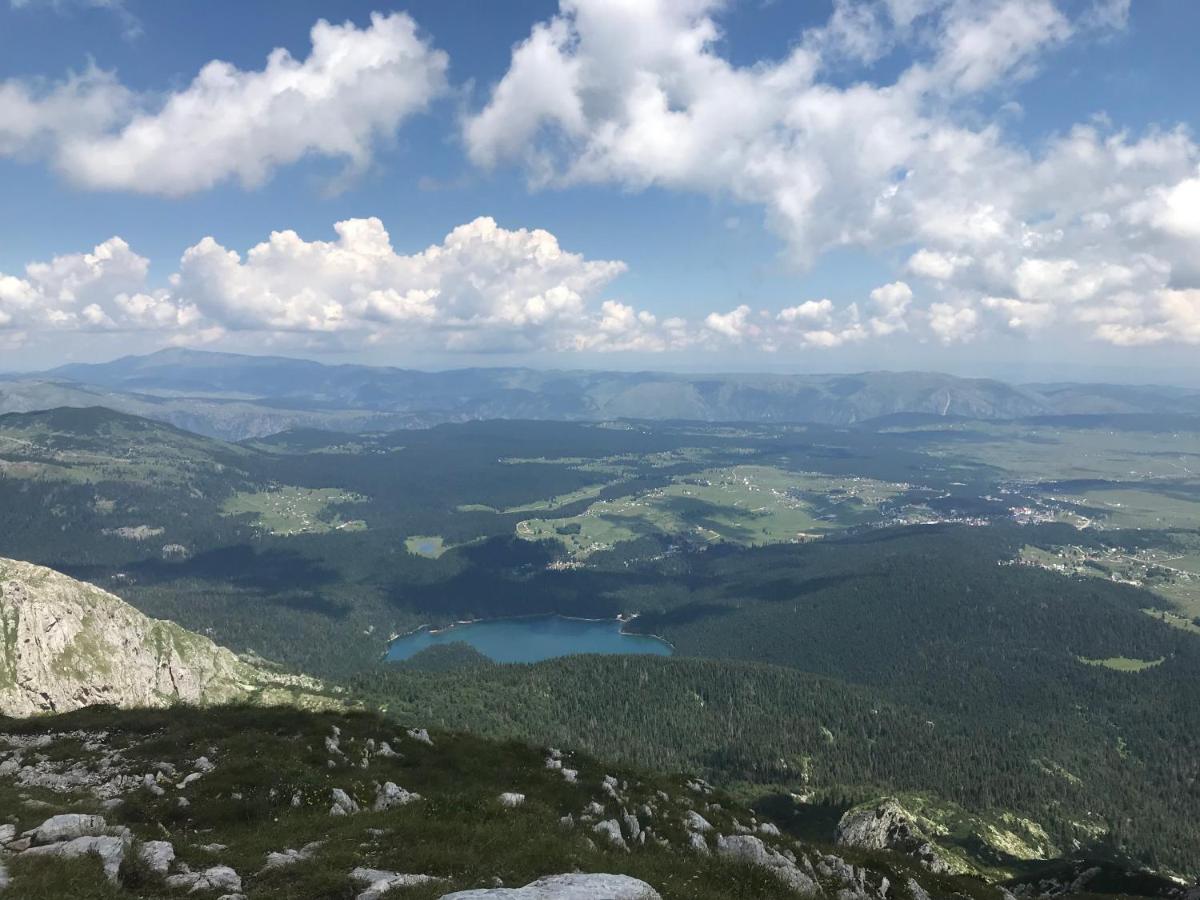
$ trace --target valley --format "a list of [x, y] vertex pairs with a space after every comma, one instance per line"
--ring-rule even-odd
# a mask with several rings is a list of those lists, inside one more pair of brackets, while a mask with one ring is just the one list
[[140, 613], [179, 624], [263, 670], [316, 678], [339, 703], [453, 733], [562, 747], [639, 770], [696, 773], [748, 808], [767, 810], [803, 837], [815, 823], [886, 796], [899, 797], [963, 871], [993, 883], [1087, 856], [1117, 867], [1187, 878], [1199, 874], [1198, 738], [1200, 493], [1187, 461], [1200, 454], [1200, 424], [1138, 414], [995, 420], [892, 415], [874, 422], [464, 421], [420, 429], [345, 432], [301, 429], [231, 443], [109, 409], [65, 409], [0, 416], [0, 556], [43, 565], [111, 592]]

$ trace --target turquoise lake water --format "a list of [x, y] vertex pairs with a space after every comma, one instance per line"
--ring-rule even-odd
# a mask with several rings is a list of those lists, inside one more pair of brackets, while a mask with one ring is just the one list
[[406, 659], [430, 646], [455, 642], [467, 643], [494, 661], [503, 663], [532, 662], [573, 654], [634, 654], [671, 655], [671, 647], [662, 640], [650, 636], [621, 634], [621, 622], [613, 620], [594, 621], [549, 616], [545, 617], [489, 620], [455, 626], [435, 633], [424, 630], [400, 637], [391, 644], [386, 658], [395, 661]]

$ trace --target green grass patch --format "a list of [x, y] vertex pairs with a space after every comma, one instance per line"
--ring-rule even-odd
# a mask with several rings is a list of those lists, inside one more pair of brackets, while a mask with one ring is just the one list
[[658, 535], [703, 543], [728, 542], [748, 546], [804, 540], [832, 531], [879, 519], [879, 505], [903, 492], [903, 486], [862, 478], [841, 478], [794, 472], [771, 466], [742, 465], [705, 471], [675, 478], [664, 487], [634, 495], [594, 503], [583, 513], [575, 517], [528, 519], [517, 524], [517, 536], [530, 540], [552, 539], [561, 542], [576, 559], [643, 536]]
[[333, 488], [314, 489], [291, 486], [280, 486], [267, 491], [238, 493], [226, 500], [222, 507], [223, 513], [228, 516], [249, 515], [263, 531], [275, 535], [321, 534], [338, 531], [364, 531], [367, 526], [362, 520], [341, 518], [334, 507], [341, 504], [366, 502], [366, 497]]
[[1164, 658], [1153, 660], [1143, 660], [1125, 657], [1113, 657], [1098, 659], [1091, 659], [1079, 656], [1079, 661], [1087, 665], [1101, 667], [1121, 672], [1139, 672], [1159, 666], [1164, 662]]

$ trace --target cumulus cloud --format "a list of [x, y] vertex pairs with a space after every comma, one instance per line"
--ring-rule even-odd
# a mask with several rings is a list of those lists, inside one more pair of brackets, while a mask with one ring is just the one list
[[311, 31], [312, 51], [301, 61], [282, 48], [271, 52], [262, 70], [244, 71], [224, 61], [208, 62], [186, 88], [160, 98], [134, 94], [119, 84], [114, 74], [93, 70], [51, 86], [15, 80], [0, 83], [0, 154], [47, 152], [70, 179], [88, 188], [125, 190], [176, 196], [202, 190], [234, 178], [249, 188], [261, 184], [278, 168], [310, 155], [344, 161], [350, 174], [369, 166], [377, 143], [390, 138], [405, 119], [423, 110], [446, 89], [447, 56], [421, 36], [409, 15], [399, 13], [373, 16], [367, 28], [318, 21]]
[[47, 262], [30, 263], [22, 277], [0, 273], [0, 328], [25, 331], [50, 329], [101, 330], [116, 327], [115, 315], [119, 316], [119, 307], [144, 285], [150, 262], [136, 253], [120, 238], [114, 237], [95, 247], [91, 252], [59, 256]]
[[22, 276], [0, 274], [0, 329], [9, 335], [59, 330], [160, 332], [167, 341], [204, 341], [239, 332], [296, 336], [348, 346], [384, 343], [430, 350], [473, 351], [576, 350], [667, 350], [692, 340], [687, 324], [676, 317], [661, 321], [649, 312], [599, 295], [626, 267], [621, 261], [591, 260], [565, 250], [547, 230], [505, 229], [483, 216], [454, 230], [442, 241], [412, 255], [397, 252], [379, 219], [357, 219], [336, 223], [333, 241], [307, 241], [292, 231], [277, 232], [242, 254], [206, 237], [184, 251], [178, 269], [161, 287], [147, 284], [149, 263], [119, 238], [111, 238], [89, 253], [66, 255], [27, 266]]
[[984, 308], [997, 314], [1004, 320], [1005, 327], [1014, 332], [1033, 332], [1044, 328], [1054, 320], [1056, 312], [1055, 304], [1044, 302], [1034, 302], [1013, 298], [986, 297], [980, 302]]
[[[555, 237], [544, 230], [505, 230], [489, 218], [481, 218], [453, 230], [443, 241], [411, 256], [395, 252], [383, 224], [377, 219], [350, 220], [336, 224], [337, 241], [306, 241], [293, 231], [274, 232], [268, 240], [250, 249], [244, 258], [208, 237], [186, 251], [171, 291], [184, 303], [194, 305], [206, 318], [233, 330], [297, 331], [320, 333], [356, 332], [389, 333], [396, 340], [417, 332], [450, 349], [523, 349], [573, 343], [572, 331], [589, 321], [588, 301], [625, 268], [621, 261], [590, 261], [561, 249]], [[625, 328], [650, 327], [636, 315], [628, 322], [613, 308], [601, 313], [604, 332], [616, 340]]]
[[128, 114], [134, 103], [134, 95], [117, 81], [114, 75], [91, 66], [81, 74], [73, 74], [58, 83], [12, 80], [0, 82], [0, 156], [25, 157], [52, 151], [74, 135], [98, 133], [114, 125]]
[[929, 327], [942, 342], [947, 344], [969, 340], [974, 336], [979, 317], [978, 313], [971, 307], [958, 307], [945, 303], [934, 303], [929, 306]]
[[705, 328], [717, 335], [736, 343], [741, 343], [748, 338], [757, 337], [762, 331], [751, 319], [752, 313], [748, 305], [743, 304], [726, 313], [715, 312], [708, 314], [704, 321]]
[[923, 248], [912, 255], [907, 263], [907, 270], [917, 276], [940, 281], [950, 280], [957, 272], [971, 264], [972, 260], [967, 256], [950, 253], [943, 253]]
[[[1054, 0], [838, 0], [827, 23], [798, 35], [785, 57], [739, 66], [722, 55], [719, 0], [654, 0], [617, 6], [597, 0], [560, 0], [560, 11], [514, 48], [509, 69], [463, 128], [467, 151], [479, 165], [521, 164], [534, 184], [555, 188], [592, 182], [702, 192], [760, 206], [797, 265], [806, 266], [831, 249], [848, 246], [905, 254], [904, 271], [927, 289], [928, 305], [891, 314], [878, 310], [820, 325], [776, 319], [770, 328], [740, 310], [709, 315], [705, 331], [735, 341], [810, 333], [829, 343], [866, 332], [879, 338], [902, 330], [945, 342], [964, 341], [989, 328], [1027, 333], [1057, 326], [1109, 342], [1148, 341], [1178, 339], [1161, 299], [1200, 283], [1195, 241], [1200, 232], [1200, 148], [1183, 128], [1156, 128], [1136, 135], [1100, 120], [1070, 125], [1033, 151], [1011, 139], [1004, 127], [1012, 86], [1036, 75], [1048, 54], [1069, 42], [1099, 39], [1127, 25], [1129, 0], [1095, 0], [1064, 6]], [[871, 65], [902, 45], [911, 61], [901, 73], [877, 76]]]
[[334, 240], [307, 240], [294, 231], [278, 231], [241, 253], [207, 236], [183, 251], [177, 270], [160, 285], [149, 284], [149, 262], [117, 236], [86, 252], [28, 264], [21, 275], [0, 275], [0, 334], [7, 343], [55, 331], [154, 333], [167, 343], [202, 343], [240, 335], [342, 350], [381, 345], [441, 352], [665, 352], [692, 347], [705, 351], [733, 347], [778, 351], [834, 348], [920, 326], [911, 288], [903, 281], [883, 285], [870, 292], [863, 315], [857, 302], [840, 307], [828, 298], [804, 301], [774, 312], [745, 305], [690, 318], [660, 315], [605, 294], [626, 268], [622, 261], [589, 259], [563, 248], [553, 234], [541, 229], [506, 229], [485, 216], [453, 229], [443, 240], [415, 253], [398, 252], [380, 219], [350, 219], [334, 224]]
[[869, 293], [870, 301], [878, 313], [869, 320], [870, 329], [877, 335], [885, 336], [895, 332], [908, 330], [908, 314], [913, 298], [913, 292], [909, 285], [901, 280], [877, 287]]

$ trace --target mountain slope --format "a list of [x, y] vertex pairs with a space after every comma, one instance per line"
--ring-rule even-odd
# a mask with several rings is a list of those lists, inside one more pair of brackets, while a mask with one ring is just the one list
[[281, 675], [250, 664], [206, 638], [169, 622], [147, 618], [114, 595], [46, 568], [0, 558], [0, 714], [16, 715], [69, 710], [97, 703], [124, 706], [163, 706], [178, 702], [205, 703], [258, 700], [269, 701], [323, 702], [311, 680]]
[[740, 807], [733, 799], [685, 775], [666, 776], [601, 763], [583, 754], [420, 728], [369, 714], [227, 707], [152, 711], [83, 710], [66, 715], [0, 722], [0, 871], [10, 870], [13, 897], [89, 900], [235, 895], [261, 900], [349, 900], [462, 898], [455, 891], [496, 890], [467, 896], [529, 900], [529, 895], [500, 892], [548, 877], [580, 888], [532, 895], [543, 900], [791, 900], [815, 896], [876, 900], [955, 896], [963, 900], [1003, 900], [1002, 891], [979, 881], [936, 874], [916, 857], [832, 845], [833, 831], [818, 845], [798, 840], [766, 816]]

